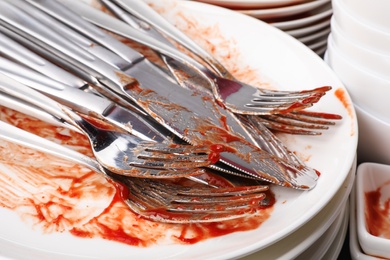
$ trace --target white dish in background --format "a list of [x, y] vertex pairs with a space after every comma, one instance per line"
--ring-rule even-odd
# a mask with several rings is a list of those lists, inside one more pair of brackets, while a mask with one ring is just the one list
[[301, 37], [297, 37], [297, 39], [301, 42], [306, 44], [307, 43], [315, 40], [320, 39], [324, 37], [328, 37], [328, 36], [331, 31], [331, 29], [330, 28], [326, 28], [323, 30], [321, 30], [317, 32], [310, 34], [306, 36]]
[[342, 212], [345, 208], [345, 204], [353, 187], [356, 171], [356, 160], [350, 171], [349, 175], [340, 189], [335, 196], [323, 210], [311, 220], [302, 227], [290, 235], [275, 244], [248, 256], [242, 258], [241, 260], [272, 259], [307, 259], [305, 258], [297, 258], [300, 254], [304, 254], [308, 251], [311, 251], [312, 244], [318, 242], [330, 243], [326, 241], [329, 237], [322, 241], [324, 234], [326, 233], [335, 231], [336, 226]]
[[313, 24], [305, 27], [292, 30], [286, 30], [285, 32], [290, 35], [297, 38], [307, 36], [314, 32], [321, 30], [326, 30], [329, 28], [330, 24], [330, 18], [328, 21], [328, 19], [324, 21], [321, 21], [318, 23]]
[[362, 22], [367, 23], [371, 26], [383, 31], [390, 33], [390, 21], [389, 17], [390, 7], [390, 1], [386, 0], [358, 0], [360, 1], [352, 0], [339, 0], [353, 13], [358, 17], [360, 17]]
[[276, 7], [285, 6], [303, 3], [304, 2], [313, 1], [311, 0], [197, 0], [198, 2], [202, 2], [221, 6], [229, 8], [254, 9], [252, 8], [269, 8]]
[[322, 259], [327, 259], [331, 260], [332, 259], [334, 260], [339, 259], [340, 252], [341, 252], [345, 242], [348, 231], [349, 219], [349, 213], [350, 215], [349, 208], [349, 201], [348, 201], [345, 206], [344, 218], [341, 226], [338, 232], [331, 245], [325, 254]]
[[390, 95], [390, 79], [383, 78], [379, 75], [371, 73], [347, 58], [337, 47], [332, 40], [332, 33], [329, 37], [327, 49], [328, 55], [328, 63], [339, 77], [346, 87], [352, 98], [354, 103], [366, 111], [387, 122], [390, 122], [390, 116], [388, 112], [390, 109], [390, 102], [388, 102], [388, 98]]
[[338, 25], [332, 17], [331, 21], [332, 35], [333, 42], [342, 53], [351, 60], [358, 65], [362, 67], [366, 70], [382, 76], [384, 77], [389, 75], [390, 69], [390, 53], [388, 54], [376, 52], [376, 51], [361, 45], [356, 41], [354, 41], [348, 37], [348, 33], [341, 30]]
[[359, 139], [357, 152], [358, 156], [358, 160], [362, 162], [374, 162], [379, 163], [390, 164], [390, 156], [389, 152], [390, 142], [390, 138], [389, 134], [390, 130], [390, 123], [380, 119], [367, 111], [361, 108], [357, 105], [355, 105], [355, 108], [359, 125]]
[[310, 43], [306, 43], [307, 47], [313, 50], [315, 50], [319, 48], [324, 48], [322, 47], [327, 46], [328, 37], [326, 36], [325, 36], [320, 39], [314, 41]]
[[[388, 238], [371, 234], [369, 230], [370, 226], [382, 227], [383, 232], [388, 233], [390, 226], [390, 216], [386, 213], [389, 211], [390, 191], [390, 165], [374, 163], [361, 163], [357, 169], [356, 184], [356, 221], [358, 240], [364, 253], [379, 257], [390, 258], [390, 238]], [[375, 201], [371, 201], [367, 202], [366, 194], [370, 192], [374, 192]], [[370, 215], [370, 212], [374, 212], [378, 215], [367, 220], [367, 215]], [[366, 221], [378, 221], [380, 222], [369, 223]], [[386, 215], [381, 217], [379, 211]], [[382, 217], [384, 222], [380, 221]]]
[[[294, 259], [316, 260], [321, 259], [327, 259], [329, 260], [334, 258], [328, 258], [324, 257], [330, 250], [331, 246], [339, 246], [333, 243], [339, 243], [343, 244], [343, 234], [345, 238], [346, 227], [347, 220], [346, 222], [346, 216], [348, 216], [346, 208], [347, 201], [343, 203], [342, 209], [337, 218], [334, 222], [323, 235], [304, 252], [295, 258]], [[336, 252], [339, 248], [334, 248], [335, 252], [331, 252], [337, 256]]]
[[275, 22], [271, 22], [270, 24], [282, 30], [288, 30], [300, 28], [317, 22], [321, 20], [329, 17], [329, 20], [332, 13], [331, 3], [322, 6], [311, 11], [303, 18], [287, 20], [288, 21]]
[[335, 21], [346, 35], [354, 41], [366, 47], [375, 51], [389, 55], [390, 53], [390, 32], [385, 32], [378, 29], [366, 23], [360, 18], [352, 13], [348, 8], [342, 1], [338, 0], [332, 0], [333, 12], [333, 16]]
[[351, 258], [354, 260], [378, 260], [378, 258], [376, 257], [371, 256], [364, 253], [361, 248], [358, 240], [356, 218], [356, 181], [355, 179], [355, 184], [351, 192], [350, 198], [349, 221], [349, 246]]
[[324, 46], [317, 49], [312, 50], [318, 55], [321, 57], [323, 57], [325, 54], [327, 49], [327, 45]]
[[[234, 59], [233, 65], [253, 69], [256, 73], [257, 77], [269, 86], [285, 90], [294, 90], [311, 89], [326, 85], [334, 87], [314, 106], [315, 110], [339, 114], [344, 118], [319, 137], [280, 135], [280, 139], [293, 151], [303, 158], [308, 165], [318, 170], [321, 174], [317, 185], [312, 191], [300, 191], [279, 187], [272, 187], [277, 200], [270, 218], [258, 228], [247, 232], [238, 232], [190, 245], [169, 244], [146, 247], [134, 247], [102, 239], [85, 239], [73, 236], [66, 232], [44, 235], [39, 231], [33, 231], [30, 226], [20, 220], [15, 213], [0, 207], [0, 247], [2, 256], [20, 259], [79, 259], [83, 258], [108, 259], [128, 258], [201, 259], [220, 259], [237, 258], [270, 246], [291, 234], [303, 226], [320, 212], [331, 201], [345, 181], [354, 160], [357, 144], [357, 123], [352, 101], [340, 80], [323, 60], [301, 43], [273, 26], [239, 13], [193, 1], [177, 1], [179, 2], [153, 0], [154, 6], [164, 12], [164, 16], [181, 28], [187, 28], [186, 20], [191, 23], [189, 35], [205, 36], [205, 31], [210, 32], [206, 40], [212, 44], [223, 44], [218, 50], [228, 51]], [[204, 45], [206, 41], [198, 39], [199, 43]]]
[[272, 19], [284, 17], [301, 14], [309, 11], [327, 3], [331, 1], [329, 0], [317, 0], [315, 1], [307, 2], [299, 4], [288, 6], [276, 8], [259, 9], [239, 10], [235, 9], [237, 11], [250, 16], [261, 19]]

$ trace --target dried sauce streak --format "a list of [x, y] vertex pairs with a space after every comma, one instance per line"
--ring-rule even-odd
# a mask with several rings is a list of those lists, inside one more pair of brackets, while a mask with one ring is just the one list
[[366, 226], [369, 233], [375, 236], [383, 237], [389, 239], [390, 239], [390, 199], [385, 200], [387, 201], [381, 202], [382, 191], [381, 191], [385, 186], [390, 185], [390, 183], [388, 182], [373, 191], [365, 193], [365, 201], [366, 205], [365, 209]]
[[[335, 90], [334, 94], [340, 101], [343, 105], [347, 111], [349, 116], [353, 119], [354, 117], [354, 113], [353, 106], [349, 100], [348, 96], [345, 89], [339, 88]], [[351, 135], [352, 137], [355, 133], [353, 129], [355, 128], [352, 125], [351, 130]], [[356, 121], [352, 120], [351, 123], [352, 124]]]
[[[263, 208], [253, 201], [254, 209], [260, 209], [261, 214], [236, 220], [203, 224], [167, 224], [146, 220], [129, 210], [123, 199], [127, 197], [128, 191], [121, 185], [111, 183], [104, 177], [78, 165], [32, 150], [6, 142], [0, 142], [0, 163], [10, 169], [5, 171], [0, 171], [0, 200], [1, 206], [17, 212], [23, 221], [45, 233], [62, 232], [66, 231], [78, 237], [89, 238], [101, 238], [122, 243], [133, 246], [145, 247], [157, 244], [170, 243], [193, 244], [203, 240], [228, 234], [234, 232], [250, 230], [259, 227], [270, 215], [273, 209], [274, 197], [269, 191], [267, 199], [271, 200], [269, 207]], [[52, 126], [6, 108], [0, 107], [0, 120], [6, 121], [38, 135], [55, 141], [91, 156], [88, 140], [82, 135], [58, 127]], [[213, 174], [203, 174], [202, 179], [221, 187], [232, 187], [231, 183]], [[227, 148], [216, 145], [212, 147], [218, 153]], [[179, 179], [174, 181], [188, 185], [189, 179]], [[9, 175], [11, 171], [18, 174]]]
[[353, 115], [353, 110], [351, 106], [351, 104], [348, 98], [347, 94], [345, 90], [341, 88], [337, 88], [334, 93], [335, 95], [340, 101], [348, 112], [349, 115], [352, 119]]

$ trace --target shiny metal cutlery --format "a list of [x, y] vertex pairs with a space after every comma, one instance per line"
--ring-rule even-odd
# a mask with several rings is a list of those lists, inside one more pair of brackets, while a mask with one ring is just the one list
[[[195, 69], [206, 78], [209, 78], [208, 84], [218, 102], [223, 104], [234, 113], [255, 115], [281, 113], [294, 111], [309, 107], [318, 101], [332, 87], [326, 86], [317, 88], [312, 90], [292, 91], [276, 91], [256, 88], [237, 80], [217, 61], [213, 57], [198, 46], [190, 39], [171, 25], [142, 1], [113, 1], [131, 13], [135, 14], [138, 18], [143, 19], [181, 44], [196, 54], [207, 63], [210, 63], [216, 72], [210, 70], [205, 66], [179, 51], [151, 38], [133, 31], [125, 30], [121, 24], [109, 19], [101, 19], [100, 15], [91, 8], [80, 2], [71, 0], [60, 0], [86, 19], [108, 30], [124, 36], [128, 37], [174, 59], [179, 60]], [[39, 2], [40, 7], [50, 9], [53, 5], [51, 1], [43, 1], [27, 0], [31, 2]]]
[[197, 168], [206, 166], [212, 163], [208, 157], [208, 148], [198, 150], [193, 147], [186, 149], [182, 146], [159, 143], [152, 141], [146, 141], [126, 132], [120, 132], [102, 127], [104, 124], [97, 126], [77, 114], [65, 106], [60, 104], [44, 95], [14, 80], [3, 74], [0, 78], [0, 91], [6, 94], [23, 100], [36, 106], [55, 117], [74, 126], [89, 139], [92, 150], [98, 162], [111, 171], [123, 175], [135, 177], [154, 178], [175, 178], [203, 174], [205, 169]]
[[[165, 81], [161, 74], [161, 70], [156, 68], [141, 55], [133, 50], [129, 49], [129, 53], [133, 54], [133, 63], [122, 71], [118, 70], [94, 57], [91, 58], [87, 55], [80, 56], [65, 48], [62, 42], [68, 39], [61, 39], [59, 43], [60, 35], [53, 37], [49, 36], [56, 33], [49, 27], [39, 24], [40, 30], [29, 34], [32, 40], [37, 41], [41, 46], [51, 50], [56, 49], [66, 56], [79, 66], [94, 71], [96, 78], [102, 83], [109, 87], [111, 91], [138, 104], [151, 115], [155, 117], [169, 129], [180, 137], [195, 145], [216, 144], [222, 144], [221, 160], [235, 168], [239, 169], [252, 177], [261, 179], [276, 184], [302, 189], [309, 189], [315, 186], [317, 176], [315, 172], [298, 169], [275, 157], [251, 144], [242, 137], [252, 140], [234, 116], [228, 113], [211, 100], [175, 85], [170, 81]], [[22, 35], [31, 31], [31, 24], [37, 27], [38, 23], [31, 23], [31, 17], [12, 9], [1, 13], [3, 24], [14, 30], [18, 30]], [[15, 16], [15, 12], [20, 14]]]
[[[334, 114], [316, 112], [304, 110], [300, 110], [287, 113], [264, 115], [257, 115], [260, 119], [252, 119], [248, 121], [262, 121], [269, 129], [279, 132], [304, 135], [321, 135], [322, 130], [327, 130], [330, 126], [335, 125], [335, 120], [340, 120], [341, 116]], [[155, 19], [156, 13], [138, 1], [130, 7], [131, 13], [123, 9], [117, 5], [120, 0], [98, 0], [116, 16], [134, 28], [142, 31], [159, 41], [174, 46], [165, 36], [148, 23], [151, 19]], [[186, 87], [193, 87], [198, 85], [197, 82], [191, 83], [190, 81], [196, 76], [185, 77], [183, 71], [183, 67], [174, 60], [163, 55], [159, 55], [174, 76], [178, 83]], [[205, 61], [209, 61], [215, 65], [213, 67], [219, 75], [232, 79], [230, 73], [216, 60], [210, 60], [210, 56], [206, 51], [206, 55], [201, 55]], [[184, 36], [184, 40], [187, 44], [187, 48], [192, 48], [193, 52], [200, 54], [205, 52], [202, 48], [199, 52], [200, 47]], [[169, 26], [162, 26], [171, 32], [170, 36], [174, 35], [176, 41], [181, 42], [183, 33], [179, 32], [176, 34], [178, 30]], [[166, 21], [161, 22], [161, 17], [152, 22], [155, 24], [166, 23]], [[134, 12], [143, 18], [143, 20], [136, 17], [132, 14]], [[246, 115], [250, 117], [255, 115]], [[197, 88], [201, 91], [203, 89]]]
[[[132, 211], [148, 219], [155, 221], [169, 223], [192, 223], [222, 221], [243, 217], [256, 213], [256, 210], [267, 204], [264, 192], [268, 190], [268, 186], [248, 186], [212, 187], [194, 182], [190, 185], [185, 186], [178, 183], [161, 180], [137, 178], [126, 177], [116, 174], [101, 166], [96, 160], [65, 147], [13, 126], [0, 120], [0, 139], [15, 143], [68, 160], [89, 168], [97, 173], [102, 174], [128, 192], [122, 194], [124, 200]], [[152, 214], [157, 212], [161, 214]]]

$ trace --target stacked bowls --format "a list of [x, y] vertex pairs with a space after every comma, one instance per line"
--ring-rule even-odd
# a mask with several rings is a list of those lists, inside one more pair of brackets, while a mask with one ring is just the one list
[[333, 14], [331, 21], [331, 32], [329, 36], [327, 52], [325, 59], [345, 85], [355, 105], [359, 123], [358, 161], [362, 162], [366, 161], [390, 164], [390, 154], [388, 148], [390, 144], [390, 104], [389, 100], [390, 96], [390, 20], [388, 16], [390, 9], [390, 1], [382, 0], [371, 1], [367, 0], [356, 1], [350, 0], [332, 0]]
[[250, 16], [268, 23], [282, 30], [302, 42], [319, 55], [322, 56], [327, 48], [327, 37], [330, 31], [330, 18], [332, 14], [331, 0], [246, 0], [242, 1], [238, 0], [198, 0], [198, 1], [216, 5], [231, 9]]
[[[350, 220], [349, 239], [350, 251], [352, 259], [378, 259], [375, 257], [390, 257], [390, 239], [370, 233], [368, 229], [370, 225], [366, 216], [373, 211], [371, 202], [367, 204], [367, 194], [377, 191], [378, 187], [382, 187], [380, 199], [387, 200], [390, 195], [390, 189], [386, 186], [390, 177], [390, 155], [389, 151], [390, 143], [390, 32], [390, 20], [388, 16], [390, 9], [390, 1], [382, 0], [332, 0], [333, 14], [331, 20], [331, 32], [328, 38], [328, 46], [325, 56], [326, 61], [346, 87], [353, 101], [358, 121], [359, 138], [357, 151], [359, 166], [357, 172], [357, 182], [351, 195], [350, 202]], [[389, 227], [381, 226], [385, 230]], [[386, 221], [390, 221], [388, 215]]]

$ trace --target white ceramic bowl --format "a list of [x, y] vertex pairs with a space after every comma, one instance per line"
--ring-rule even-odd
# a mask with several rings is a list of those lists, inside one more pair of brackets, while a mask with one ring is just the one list
[[363, 19], [367, 23], [377, 28], [386, 32], [390, 32], [390, 21], [389, 17], [390, 9], [390, 1], [386, 0], [339, 0], [352, 12]]
[[390, 32], [386, 32], [379, 29], [369, 24], [364, 22], [361, 18], [352, 12], [348, 8], [342, 0], [333, 0], [332, 3], [333, 12], [333, 16], [336, 21], [342, 30], [352, 39], [362, 45], [381, 53], [390, 54]]
[[390, 94], [390, 80], [383, 78], [377, 74], [371, 73], [361, 66], [360, 66], [349, 59], [340, 51], [334, 43], [331, 35], [329, 35], [327, 50], [327, 62], [340, 79], [344, 84], [352, 98], [354, 104], [357, 104], [358, 106], [384, 121], [390, 122], [390, 104], [389, 100]]
[[[362, 163], [357, 170], [356, 195], [357, 225], [358, 239], [363, 250], [367, 254], [380, 257], [390, 258], [390, 239], [383, 236], [380, 231], [377, 234], [373, 235], [371, 230], [376, 228], [373, 226], [383, 225], [380, 230], [389, 232], [390, 226], [390, 215], [383, 214], [382, 210], [384, 211], [389, 210], [389, 204], [385, 205], [390, 199], [390, 165], [371, 163]], [[376, 213], [380, 212], [377, 218], [369, 218], [374, 212]]]
[[380, 53], [376, 51], [361, 45], [359, 42], [355, 41], [348, 36], [348, 34], [341, 29], [333, 17], [331, 20], [331, 30], [332, 38], [334, 42], [337, 47], [347, 58], [352, 59], [355, 63], [369, 71], [376, 73], [384, 77], [389, 77], [390, 67], [390, 54]]
[[356, 105], [355, 104], [355, 109], [357, 117], [358, 123], [358, 128], [359, 136], [357, 152], [359, 162], [373, 162], [386, 164], [390, 164], [390, 155], [389, 151], [390, 143], [390, 123], [384, 121], [376, 117], [372, 114]]

